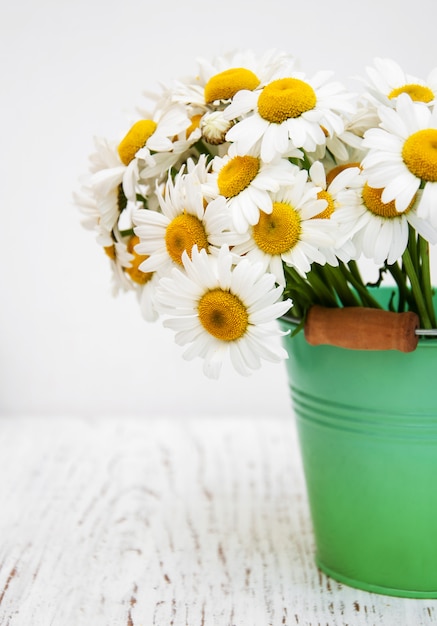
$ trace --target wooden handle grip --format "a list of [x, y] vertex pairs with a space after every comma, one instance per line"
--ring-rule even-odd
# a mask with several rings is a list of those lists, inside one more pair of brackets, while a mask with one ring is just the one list
[[309, 311], [306, 320], [304, 329], [306, 340], [312, 345], [327, 344], [350, 349], [371, 350], [398, 350], [402, 352], [411, 352], [417, 347], [418, 337], [414, 332], [419, 326], [419, 317], [413, 312], [407, 312], [399, 313], [363, 307], [327, 308], [315, 304]]

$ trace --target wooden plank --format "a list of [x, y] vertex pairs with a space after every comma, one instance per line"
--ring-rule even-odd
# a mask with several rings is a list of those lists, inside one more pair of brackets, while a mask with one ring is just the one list
[[180, 419], [110, 418], [106, 419], [38, 418], [0, 418], [0, 626], [338, 626], [423, 626], [437, 623], [437, 602], [389, 598], [344, 587], [319, 572], [313, 562], [313, 542], [293, 419], [252, 419], [243, 417]]

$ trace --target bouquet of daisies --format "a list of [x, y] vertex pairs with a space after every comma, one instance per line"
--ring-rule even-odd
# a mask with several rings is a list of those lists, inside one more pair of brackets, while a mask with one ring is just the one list
[[[148, 96], [148, 108], [140, 111], [117, 140], [96, 139], [89, 170], [74, 200], [82, 212], [84, 225], [93, 230], [112, 267], [114, 292], [134, 290], [145, 320], [163, 319], [163, 324], [174, 330], [177, 343], [186, 347], [185, 358], [203, 357], [205, 374], [217, 378], [224, 358], [228, 358], [239, 373], [248, 374], [264, 360], [279, 361], [287, 354], [271, 337], [281, 333], [275, 320], [287, 314], [302, 321], [314, 303], [330, 307], [349, 306], [381, 307], [372, 293], [387, 278], [398, 287], [389, 307], [396, 311], [414, 310], [424, 328], [435, 328], [428, 248], [437, 241], [437, 69], [425, 79], [408, 76], [393, 60], [377, 59], [357, 81], [357, 91], [350, 91], [324, 70], [310, 77], [298, 69], [295, 57], [273, 50], [260, 58], [250, 52], [220, 57], [210, 63], [200, 59], [197, 74], [161, 88], [161, 93]], [[359, 261], [370, 258], [378, 269], [376, 282], [371, 286], [363, 279]]]

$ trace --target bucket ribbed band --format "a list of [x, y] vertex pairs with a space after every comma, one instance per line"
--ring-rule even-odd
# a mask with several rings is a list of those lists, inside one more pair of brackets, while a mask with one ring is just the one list
[[412, 407], [406, 407], [405, 412], [376, 411], [356, 406], [332, 402], [301, 390], [290, 384], [290, 391], [294, 409], [301, 419], [311, 421], [323, 428], [350, 432], [370, 438], [381, 437], [391, 440], [400, 439], [416, 440], [423, 445], [437, 445], [437, 422], [436, 415], [431, 412], [419, 413]]

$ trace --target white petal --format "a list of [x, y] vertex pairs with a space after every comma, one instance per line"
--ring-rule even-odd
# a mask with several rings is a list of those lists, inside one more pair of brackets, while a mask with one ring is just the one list
[[226, 120], [232, 120], [237, 118], [255, 108], [259, 96], [258, 92], [246, 90], [240, 90], [234, 96], [231, 104], [222, 112]]

